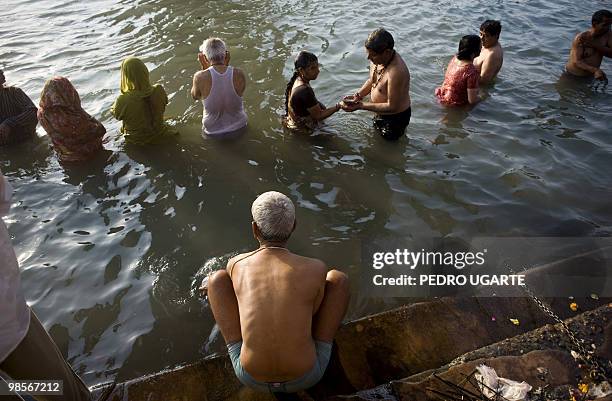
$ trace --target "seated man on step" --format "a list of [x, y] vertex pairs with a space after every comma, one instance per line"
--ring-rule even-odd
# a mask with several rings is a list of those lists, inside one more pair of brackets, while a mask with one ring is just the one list
[[231, 258], [225, 270], [218, 271], [211, 276], [208, 285], [208, 294], [213, 314], [225, 340], [236, 375], [243, 384], [256, 390], [266, 392], [291, 393], [310, 388], [321, 379], [330, 359], [333, 339], [347, 310], [349, 295], [348, 277], [338, 270], [329, 270], [323, 261], [291, 253], [286, 246], [296, 224], [294, 205], [288, 197], [278, 192], [265, 192], [252, 203], [252, 231], [260, 246], [257, 250]]

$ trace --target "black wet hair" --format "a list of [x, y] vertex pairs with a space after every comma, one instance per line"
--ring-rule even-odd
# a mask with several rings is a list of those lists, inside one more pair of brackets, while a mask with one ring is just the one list
[[600, 10], [594, 13], [591, 21], [593, 26], [602, 22], [607, 18], [612, 18], [612, 12], [608, 10], [604, 9], [605, 10]]
[[365, 42], [365, 48], [371, 50], [376, 53], [380, 53], [388, 49], [393, 50], [394, 46], [394, 40], [392, 36], [388, 31], [383, 28], [379, 28], [369, 34], [369, 35]]
[[492, 36], [499, 36], [500, 33], [502, 28], [501, 22], [497, 20], [485, 20], [481, 25], [479, 30], [483, 31]]
[[467, 35], [463, 36], [459, 43], [458, 51], [456, 57], [460, 60], [470, 60], [474, 57], [480, 55], [481, 45], [481, 40], [479, 36], [475, 35]]
[[295, 81], [299, 76], [299, 68], [307, 68], [310, 64], [314, 62], [318, 62], [318, 58], [315, 54], [305, 51], [301, 51], [296, 58], [294, 64], [294, 72], [286, 87], [285, 98], [285, 111], [288, 115], [288, 107], [289, 99], [293, 85]]

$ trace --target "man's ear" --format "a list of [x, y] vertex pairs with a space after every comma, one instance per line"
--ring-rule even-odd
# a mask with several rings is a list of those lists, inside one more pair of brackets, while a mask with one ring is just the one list
[[259, 228], [258, 227], [255, 221], [252, 221], [252, 231], [254, 236], [256, 240], [259, 240], [260, 234]]

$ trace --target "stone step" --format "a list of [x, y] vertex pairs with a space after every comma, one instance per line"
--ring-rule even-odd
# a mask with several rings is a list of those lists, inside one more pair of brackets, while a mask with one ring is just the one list
[[[568, 396], [568, 386], [576, 387], [580, 379], [589, 376], [586, 368], [581, 368], [570, 352], [573, 345], [561, 331], [561, 324], [545, 326], [466, 353], [450, 363], [438, 368], [425, 371], [399, 380], [395, 380], [368, 390], [358, 392], [352, 395], [328, 397], [326, 401], [354, 400], [421, 401], [435, 399], [433, 393], [426, 390], [430, 388], [445, 392], [449, 388], [433, 376], [435, 374], [444, 379], [458, 384], [480, 364], [485, 364], [495, 369], [498, 376], [518, 381], [525, 381], [535, 388], [547, 386], [550, 392], [557, 388], [560, 394]], [[585, 340], [587, 349], [593, 350], [595, 356], [610, 377], [612, 374], [612, 303], [581, 314], [565, 321], [571, 330], [581, 339]], [[477, 390], [471, 386], [472, 391]]]
[[[406, 377], [443, 366], [465, 353], [553, 322], [551, 318], [544, 314], [529, 298], [444, 298], [409, 305], [367, 317], [345, 324], [338, 332], [330, 364], [322, 381], [309, 391], [298, 395], [301, 400], [319, 400], [340, 394], [351, 394], [387, 383], [397, 378]], [[226, 354], [207, 358], [197, 362], [117, 384], [108, 399], [114, 401], [253, 400], [275, 400], [271, 395], [256, 393], [240, 385], [233, 372], [231, 364]], [[567, 299], [553, 299], [549, 301], [554, 309], [564, 318], [576, 313], [569, 310]], [[577, 300], [582, 310], [592, 309], [607, 301], [589, 299]], [[518, 325], [512, 323], [510, 319], [517, 319]]]

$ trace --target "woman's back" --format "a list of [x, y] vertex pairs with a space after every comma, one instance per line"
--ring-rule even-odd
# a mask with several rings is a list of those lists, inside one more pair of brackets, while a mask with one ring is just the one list
[[126, 137], [126, 141], [130, 143], [141, 144], [153, 143], [168, 131], [168, 127], [164, 124], [163, 115], [168, 100], [166, 92], [161, 85], [154, 85], [152, 93], [147, 97], [142, 97], [136, 94], [124, 93], [119, 96], [113, 105], [112, 112], [116, 119], [123, 121], [122, 131]]
[[77, 91], [66, 77], [54, 77], [47, 81], [41, 95], [38, 113], [39, 122], [47, 132], [52, 141], [53, 145], [62, 161], [79, 161], [86, 160], [91, 157], [102, 148], [102, 138], [106, 131], [103, 125], [89, 114], [82, 108], [80, 98]]
[[462, 63], [454, 56], [449, 63], [442, 86], [436, 89], [436, 95], [443, 104], [456, 106], [468, 104], [468, 89], [477, 89], [480, 77], [478, 72], [472, 63]]

